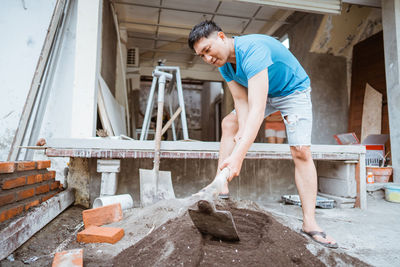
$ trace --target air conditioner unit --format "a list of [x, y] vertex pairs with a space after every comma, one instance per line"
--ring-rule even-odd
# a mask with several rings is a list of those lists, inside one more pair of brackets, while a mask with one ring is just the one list
[[139, 48], [137, 47], [131, 47], [133, 48], [128, 48], [127, 53], [127, 67], [139, 67]]

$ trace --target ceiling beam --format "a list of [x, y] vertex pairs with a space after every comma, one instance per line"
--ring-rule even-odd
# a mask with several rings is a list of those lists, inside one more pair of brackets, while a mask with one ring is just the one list
[[342, 0], [343, 3], [353, 4], [365, 6], [374, 7], [380, 8], [381, 6], [381, 0]]
[[171, 40], [159, 38], [151, 37], [146, 37], [135, 35], [129, 35], [128, 33], [128, 38], [135, 39], [152, 40], [162, 41], [174, 43], [182, 43], [187, 44], [187, 41]]
[[[122, 5], [136, 6], [140, 7], [155, 8], [161, 8], [165, 10], [177, 11], [184, 12], [200, 14], [208, 15], [213, 16], [220, 16], [232, 18], [241, 19], [250, 19], [253, 17], [247, 16], [241, 16], [229, 14], [220, 14], [216, 11], [212, 12], [203, 11], [199, 10], [195, 10], [179, 8], [173, 8], [156, 5], [151, 5], [135, 3], [122, 2], [118, 1], [120, 2], [115, 2], [115, 4]], [[259, 18], [255, 18], [256, 21], [270, 21], [269, 19]], [[234, 0], [237, 1], [242, 1], [240, 0]], [[264, 0], [259, 0], [262, 1]]]
[[[120, 23], [122, 27], [126, 27], [128, 30], [131, 29], [135, 29], [134, 27], [128, 26], [130, 25], [134, 25], [151, 26], [156, 27], [156, 26], [175, 29], [181, 30], [185, 30], [185, 32], [185, 33], [180, 35], [184, 36], [182, 35], [187, 36], [188, 33], [186, 31], [191, 31], [192, 29], [191, 27], [175, 26], [171, 25], [167, 25], [158, 23], [159, 24], [151, 23], [136, 22], [126, 21], [121, 21]], [[243, 35], [239, 32], [225, 32], [226, 34], [235, 35]], [[154, 32], [152, 31], [151, 31], [152, 33]]]
[[283, 25], [283, 24], [287, 24], [286, 20], [290, 15], [294, 13], [294, 11], [292, 10], [279, 10], [273, 14], [272, 17], [273, 19], [274, 17], [275, 22], [269, 22], [265, 23], [265, 24], [259, 32], [261, 34], [273, 35], [277, 29]]
[[[262, 5], [271, 6], [277, 8], [290, 9], [307, 12], [327, 14], [341, 14], [341, 0], [323, 0], [325, 1], [319, 0], [232, 0], [236, 2], [259, 4]], [[223, 0], [226, 1], [233, 1], [231, 0]]]
[[[222, 77], [218, 71], [208, 71], [190, 70], [184, 69], [180, 68], [181, 79], [183, 79], [202, 80], [207, 81], [223, 81]], [[151, 76], [154, 69], [154, 67], [139, 67], [139, 72], [141, 76]]]

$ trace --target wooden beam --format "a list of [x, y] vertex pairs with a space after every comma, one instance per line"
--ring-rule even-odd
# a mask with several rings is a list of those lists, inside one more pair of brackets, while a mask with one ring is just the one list
[[16, 220], [10, 222], [5, 228], [0, 231], [0, 260], [5, 258], [20, 246], [57, 216], [64, 210], [74, 202], [74, 190], [68, 189], [68, 190], [61, 192], [35, 208], [27, 212], [26, 215], [21, 217]]
[[287, 18], [292, 14], [295, 12], [291, 10], [279, 10], [273, 14], [271, 18], [272, 21], [268, 22], [267, 21], [259, 32], [261, 34], [273, 35], [275, 32], [277, 30], [285, 23]]

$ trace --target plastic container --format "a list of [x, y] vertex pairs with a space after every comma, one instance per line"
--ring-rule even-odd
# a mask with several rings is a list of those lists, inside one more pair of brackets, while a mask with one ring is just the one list
[[120, 194], [122, 195], [105, 196], [99, 197], [95, 199], [93, 204], [93, 208], [97, 208], [100, 207], [117, 203], [121, 203], [121, 209], [123, 210], [128, 209], [133, 207], [133, 201], [132, 197], [128, 194]]
[[391, 202], [400, 203], [400, 184], [388, 184], [384, 186], [385, 190], [385, 198], [386, 200]]
[[367, 175], [367, 184], [373, 184], [374, 182], [374, 176], [372, 172], [368, 172]]

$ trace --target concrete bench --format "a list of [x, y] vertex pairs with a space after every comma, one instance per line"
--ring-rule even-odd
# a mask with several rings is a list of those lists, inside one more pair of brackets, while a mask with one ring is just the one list
[[[363, 209], [367, 208], [366, 193], [365, 152], [365, 147], [356, 145], [349, 146], [343, 145], [311, 145], [312, 158], [317, 161], [317, 171], [319, 178], [319, 189], [323, 192], [345, 197], [356, 197], [356, 201], [355, 206]], [[115, 139], [93, 138], [87, 139], [57, 139], [49, 140], [45, 155], [53, 157], [92, 158], [105, 159], [154, 158], [154, 141], [121, 140]], [[180, 159], [218, 159], [219, 142], [183, 141], [163, 141], [161, 145], [161, 158]], [[256, 143], [251, 146], [246, 156], [246, 159], [292, 159], [289, 146], [286, 144], [276, 144]]]

